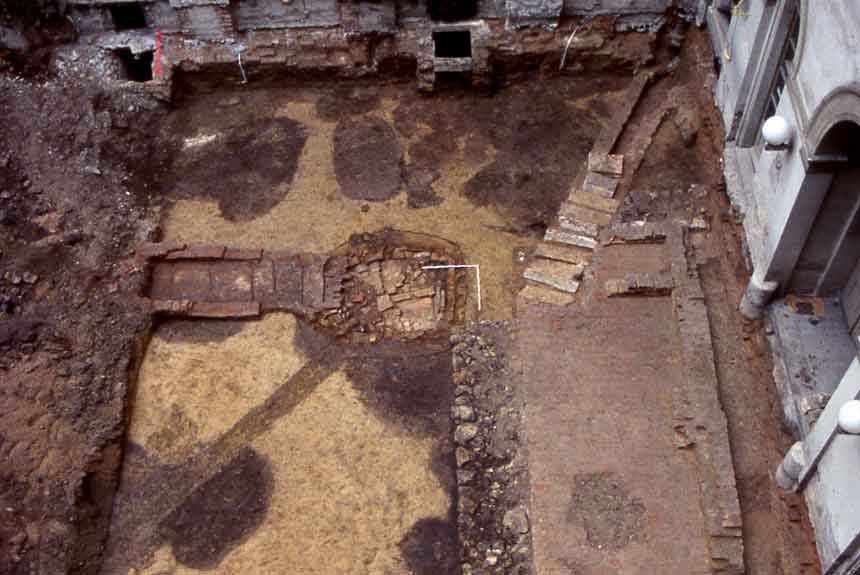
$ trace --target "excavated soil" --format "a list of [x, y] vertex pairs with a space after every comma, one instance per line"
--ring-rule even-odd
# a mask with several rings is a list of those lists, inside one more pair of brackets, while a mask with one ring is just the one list
[[189, 153], [175, 155], [179, 162], [171, 168], [171, 176], [165, 184], [176, 197], [206, 197], [217, 201], [221, 213], [230, 220], [249, 220], [264, 214], [281, 201], [288, 192], [296, 171], [298, 159], [307, 138], [304, 127], [299, 123], [288, 118], [273, 119], [238, 126], [224, 137], [224, 141], [215, 146], [205, 146], [206, 139], [185, 141], [182, 145]]

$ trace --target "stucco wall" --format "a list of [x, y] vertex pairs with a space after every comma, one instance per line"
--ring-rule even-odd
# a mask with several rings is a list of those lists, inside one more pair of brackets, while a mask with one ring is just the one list
[[[801, 28], [793, 72], [775, 113], [785, 118], [796, 131], [791, 150], [771, 151], [753, 147], [738, 151], [729, 146], [727, 154], [732, 154], [731, 169], [743, 172], [726, 178], [729, 186], [749, 186], [746, 190], [729, 190], [732, 198], [752, 198], [745, 208], [745, 229], [756, 272], [767, 279], [787, 283], [832, 179], [832, 172], [807, 173], [806, 160], [816, 151], [806, 137], [817, 111], [834, 91], [860, 81], [860, 4], [854, 0], [832, 0], [828, 2], [801, 1]], [[818, 470], [805, 491], [816, 533], [816, 538], [824, 572], [841, 574], [844, 566], [840, 555], [860, 540], [860, 509], [857, 494], [857, 478], [860, 473], [860, 437], [838, 435], [820, 461]], [[743, 6], [750, 16], [735, 17], [727, 34], [721, 33], [711, 13], [708, 24], [714, 43], [730, 50], [731, 60], [722, 59], [722, 73], [716, 88], [715, 97], [730, 136], [737, 112], [745, 111], [750, 95], [769, 93], [772, 77], [765, 77], [762, 71], [775, 64], [782, 43], [771, 42], [775, 33], [770, 17], [764, 2], [745, 2]], [[852, 377], [855, 385], [860, 373], [856, 359], [842, 381], [840, 388]], [[761, 118], [749, 117], [750, 127], [757, 129]], [[820, 420], [816, 425], [830, 425], [829, 434], [834, 423]], [[855, 561], [860, 551], [854, 547], [853, 555]], [[756, 46], [770, 48], [757, 51]]]
[[[823, 453], [804, 492], [815, 528], [822, 568], [825, 573], [841, 571], [834, 563], [845, 550], [856, 559], [860, 553], [860, 549], [849, 550], [860, 541], [860, 500], [857, 496], [857, 479], [860, 468], [860, 436], [843, 434], [831, 435], [836, 431], [838, 410], [845, 401], [855, 398], [860, 391], [860, 363], [856, 358], [848, 368], [836, 391], [804, 444], [808, 459], [812, 459], [814, 450], [822, 449]], [[833, 441], [826, 442], [831, 436]]]
[[831, 0], [827, 2], [818, 2], [807, 0], [805, 28], [802, 32], [801, 47], [797, 80], [799, 85], [800, 101], [796, 103], [809, 119], [818, 106], [830, 92], [836, 88], [860, 81], [860, 3], [855, 0]]
[[[778, 252], [786, 246], [795, 249], [803, 243], [808, 228], [800, 217], [801, 225], [795, 226], [799, 210], [816, 211], [821, 198], [809, 196], [826, 192], [827, 177], [807, 177], [802, 155], [814, 151], [805, 149], [804, 142], [809, 120], [825, 98], [834, 90], [860, 80], [860, 51], [846, 47], [860, 45], [860, 4], [851, 0], [836, 0], [825, 3], [816, 3], [812, 10], [809, 0], [803, 0], [801, 7], [801, 30], [794, 74], [780, 101], [778, 111], [795, 129], [796, 134], [793, 149], [783, 152], [750, 150], [747, 155], [753, 162], [744, 165], [753, 174], [743, 174], [742, 181], [753, 182], [754, 209], [758, 210], [756, 221], [765, 229], [749, 230], [748, 238], [756, 267], [763, 267], [773, 279], [784, 280], [790, 269], [786, 270], [785, 254]], [[729, 136], [736, 114], [744, 110], [750, 82], [769, 54], [754, 51], [757, 34], [763, 35], [759, 41], [766, 47], [773, 31], [768, 20], [763, 20], [764, 2], [746, 2], [741, 6], [748, 15], [734, 16], [728, 31], [722, 41], [731, 58], [721, 57], [722, 69], [715, 96]], [[708, 27], [717, 44], [722, 36], [710, 18]], [[767, 78], [760, 85], [760, 89], [769, 90], [770, 83]]]

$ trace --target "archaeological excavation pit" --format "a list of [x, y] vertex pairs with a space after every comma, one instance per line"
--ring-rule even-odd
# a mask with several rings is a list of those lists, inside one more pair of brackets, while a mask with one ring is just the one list
[[[68, 126], [64, 145], [87, 146], [70, 154], [62, 145], [49, 147], [53, 180], [28, 183], [28, 203], [0, 196], [0, 224], [27, 217], [26, 238], [33, 246], [1, 251], [25, 262], [27, 274], [1, 276], [45, 304], [85, 310], [96, 319], [75, 326], [75, 337], [52, 336], [51, 353], [20, 373], [21, 381], [51, 380], [44, 374], [66, 358], [62, 343], [93, 335], [86, 362], [62, 365], [63, 392], [0, 394], [0, 400], [29, 394], [70, 421], [70, 431], [48, 424], [54, 462], [74, 459], [77, 468], [35, 493], [61, 494], [75, 504], [52, 506], [42, 535], [47, 550], [62, 540], [75, 574], [550, 575], [625, 572], [645, 561], [659, 561], [658, 571], [699, 573], [705, 562], [739, 573], [739, 525], [732, 480], [705, 467], [725, 455], [720, 431], [682, 409], [713, 404], [689, 374], [689, 352], [712, 350], [697, 285], [696, 248], [716, 251], [708, 214], [720, 178], [712, 119], [697, 94], [710, 65], [709, 46], [699, 32], [679, 50], [688, 24], [675, 16], [632, 13], [611, 18], [567, 14], [575, 3], [438, 1], [425, 3], [148, 0], [146, 2], [69, 1], [70, 16], [83, 40], [56, 53], [56, 77], [72, 80], [98, 71], [87, 93], [52, 129]], [[88, 286], [58, 298], [44, 280], [55, 264]], [[41, 323], [0, 332], [0, 346], [19, 339], [28, 351]], [[52, 210], [40, 198], [87, 189], [86, 202]], [[642, 404], [627, 436], [613, 422], [620, 409]], [[0, 157], [3, 182], [23, 181], [16, 163]], [[23, 443], [0, 436], [17, 466]], [[78, 267], [109, 259], [97, 273], [78, 277]], [[667, 532], [685, 534], [683, 554]], [[55, 313], [64, 323], [85, 312]], [[14, 420], [44, 426], [28, 413]]]
[[[181, 105], [167, 117], [162, 145], [169, 147], [171, 159], [154, 184], [166, 207], [159, 242], [138, 245], [136, 259], [146, 278], [143, 294], [150, 302], [156, 325], [142, 360], [130, 409], [124, 460], [104, 556], [104, 573], [216, 572], [357, 573], [460, 574], [465, 533], [477, 541], [483, 531], [462, 522], [458, 492], [481, 498], [497, 478], [473, 492], [457, 485], [458, 469], [473, 475], [515, 457], [509, 446], [473, 461], [457, 460], [453, 410], [458, 380], [448, 338], [479, 320], [509, 320], [514, 314], [518, 269], [555, 213], [574, 177], [573, 158], [584, 157], [593, 134], [609, 117], [588, 107], [591, 96], [563, 79], [552, 81], [552, 91], [522, 83], [491, 96], [460, 88], [427, 100], [412, 85], [356, 82], [233, 90], [196, 89], [191, 76]], [[609, 99], [622, 98], [628, 79], [607, 75], [599, 78]], [[447, 56], [469, 49], [470, 34], [455, 31]], [[480, 514], [482, 525], [500, 523], [505, 510]], [[527, 534], [520, 534], [520, 563], [528, 557]], [[538, 170], [533, 163], [537, 157], [552, 161]], [[498, 405], [487, 399], [487, 418]], [[523, 473], [519, 463], [509, 477]]]

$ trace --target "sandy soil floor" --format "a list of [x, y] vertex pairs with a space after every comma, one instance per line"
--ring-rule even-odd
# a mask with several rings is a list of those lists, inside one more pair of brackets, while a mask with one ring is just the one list
[[[378, 230], [385, 227], [437, 235], [461, 245], [467, 262], [482, 266], [484, 319], [511, 319], [513, 307], [513, 271], [518, 255], [534, 245], [533, 237], [556, 211], [594, 135], [624, 80], [601, 80], [611, 89], [596, 98], [593, 92], [579, 94], [569, 81], [557, 80], [547, 89], [562, 93], [534, 106], [527, 117], [517, 115], [535, 94], [535, 88], [513, 87], [492, 98], [462, 93], [430, 99], [417, 97], [408, 86], [357, 87], [332, 93], [331, 88], [220, 94], [200, 97], [175, 115], [176, 132], [181, 141], [168, 192], [180, 197], [169, 210], [164, 224], [164, 239], [198, 243], [215, 243], [326, 252], [346, 241], [351, 234]], [[235, 135], [246, 125], [269, 126], [283, 118], [292, 120], [287, 128], [260, 131], [269, 142], [246, 141], [247, 148], [238, 150], [237, 173], [220, 180], [213, 162], [237, 160], [217, 150], [243, 139]], [[267, 179], [256, 168], [267, 159], [245, 158], [256, 149], [292, 145], [299, 154], [293, 174], [289, 165]], [[230, 196], [260, 194], [263, 209], [235, 205]], [[385, 131], [394, 141], [373, 141], [373, 127]], [[290, 136], [300, 130], [302, 137]]]

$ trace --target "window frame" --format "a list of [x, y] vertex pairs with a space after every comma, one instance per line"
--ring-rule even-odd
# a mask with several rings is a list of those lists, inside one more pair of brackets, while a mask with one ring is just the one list
[[760, 148], [762, 144], [761, 127], [765, 120], [775, 112], [786, 90], [792, 95], [795, 91], [793, 84], [801, 49], [802, 17], [801, 0], [788, 0], [779, 3], [778, 10], [774, 14], [767, 32], [769, 37], [763, 51], [765, 55], [757, 60], [756, 76], [753, 87], [750, 91], [737, 132], [736, 143], [739, 147], [753, 147]]

